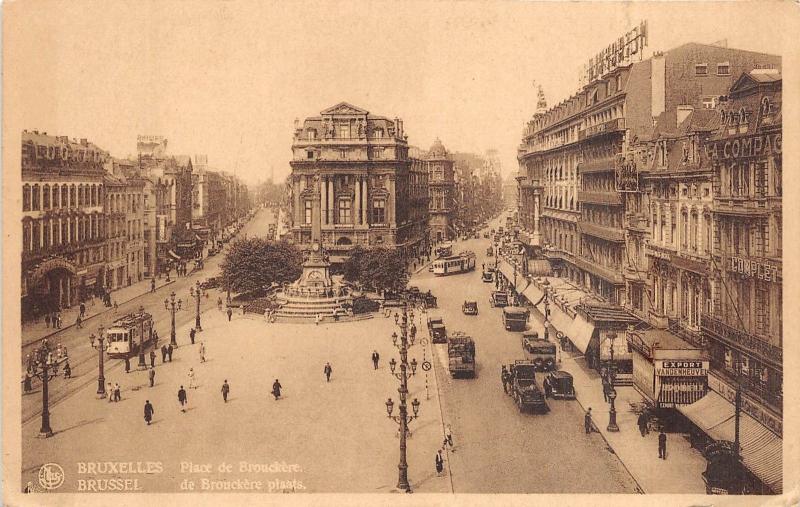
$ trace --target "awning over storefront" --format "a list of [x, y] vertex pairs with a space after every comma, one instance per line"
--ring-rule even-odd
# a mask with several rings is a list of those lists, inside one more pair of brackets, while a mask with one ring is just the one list
[[577, 315], [572, 322], [572, 325], [568, 333], [566, 333], [574, 345], [581, 350], [581, 352], [585, 354], [591, 341], [595, 328], [593, 324], [579, 315]]
[[[782, 493], [782, 439], [744, 412], [740, 412], [740, 444], [742, 459], [745, 466], [764, 483], [777, 493]], [[689, 405], [679, 405], [677, 409], [712, 438], [718, 441], [735, 441], [735, 408], [732, 404], [716, 392], [710, 391], [702, 399]]]
[[544, 294], [542, 290], [536, 285], [532, 283], [524, 290], [521, 294], [526, 298], [533, 304], [541, 300]]
[[174, 250], [169, 250], [169, 254], [175, 259], [180, 260], [181, 258], [181, 256], [180, 256], [173, 251]]
[[552, 268], [549, 261], [545, 259], [532, 259], [527, 261], [528, 263], [528, 275], [536, 277], [537, 276], [552, 276]]

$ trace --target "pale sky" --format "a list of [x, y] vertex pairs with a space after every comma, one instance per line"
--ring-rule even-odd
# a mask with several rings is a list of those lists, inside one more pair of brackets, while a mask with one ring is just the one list
[[403, 118], [410, 144], [427, 149], [438, 136], [449, 150], [481, 153], [491, 148], [498, 149], [505, 174], [517, 171], [516, 150], [524, 124], [534, 111], [536, 96], [533, 81], [543, 86], [549, 106], [577, 91], [578, 70], [583, 63], [642, 19], [648, 19], [650, 35], [648, 53], [690, 42], [710, 43], [726, 38], [730, 47], [782, 54], [792, 33], [785, 25], [790, 4], [721, 3], [717, 4], [469, 2], [276, 2], [212, 1], [60, 2], [31, 0], [4, 5], [5, 142], [13, 146], [23, 128], [89, 139], [118, 157], [135, 153], [137, 134], [166, 135], [171, 154], [208, 154], [210, 166], [233, 172], [252, 183], [269, 178], [272, 169], [277, 181], [288, 175], [294, 119], [317, 115], [322, 110], [344, 100], [378, 115]]

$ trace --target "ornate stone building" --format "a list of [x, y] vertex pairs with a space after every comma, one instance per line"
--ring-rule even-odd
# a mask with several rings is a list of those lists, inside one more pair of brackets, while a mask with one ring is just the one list
[[450, 239], [454, 236], [453, 219], [455, 212], [455, 180], [454, 161], [438, 138], [437, 138], [428, 152], [429, 170], [428, 186], [429, 196], [429, 227], [430, 239], [432, 243], [442, 242]]
[[104, 266], [105, 218], [103, 214], [104, 191], [103, 187], [104, 165], [108, 158], [108, 153], [85, 139], [77, 140], [62, 136], [52, 136], [36, 131], [23, 131], [21, 164], [22, 182], [22, 318], [27, 319], [45, 312], [73, 306], [104, 282]]
[[367, 247], [379, 246], [401, 248], [410, 258], [421, 252], [424, 246], [425, 214], [416, 211], [414, 199], [423, 199], [422, 190], [424, 181], [419, 174], [420, 164], [412, 164], [408, 154], [408, 145], [401, 118], [392, 120], [343, 102], [321, 112], [319, 116], [306, 118], [302, 124], [296, 122], [292, 147], [290, 201], [291, 238], [304, 248], [310, 247], [311, 233], [312, 179], [318, 175], [321, 179], [321, 236], [323, 247], [329, 252], [332, 262], [341, 262], [356, 245]]

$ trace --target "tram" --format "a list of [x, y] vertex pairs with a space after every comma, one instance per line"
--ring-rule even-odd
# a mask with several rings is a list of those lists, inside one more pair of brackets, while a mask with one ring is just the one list
[[433, 273], [437, 276], [443, 276], [467, 272], [475, 269], [476, 261], [476, 257], [473, 252], [467, 251], [454, 256], [445, 257], [438, 259], [433, 262]]
[[443, 258], [452, 256], [452, 250], [453, 246], [451, 242], [442, 244], [441, 246], [436, 247], [435, 252], [436, 258]]
[[108, 329], [106, 333], [106, 337], [108, 341], [108, 352], [109, 357], [123, 358], [132, 356], [138, 354], [141, 347], [147, 347], [153, 340], [153, 320], [151, 314], [140, 310], [139, 312], [131, 313], [116, 320]]

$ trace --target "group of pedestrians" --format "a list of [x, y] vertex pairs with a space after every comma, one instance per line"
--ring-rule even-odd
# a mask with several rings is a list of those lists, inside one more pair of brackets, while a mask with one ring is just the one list
[[52, 329], [62, 329], [62, 316], [60, 311], [56, 311], [54, 312], [46, 313], [44, 318], [47, 328], [50, 328], [52, 322]]

